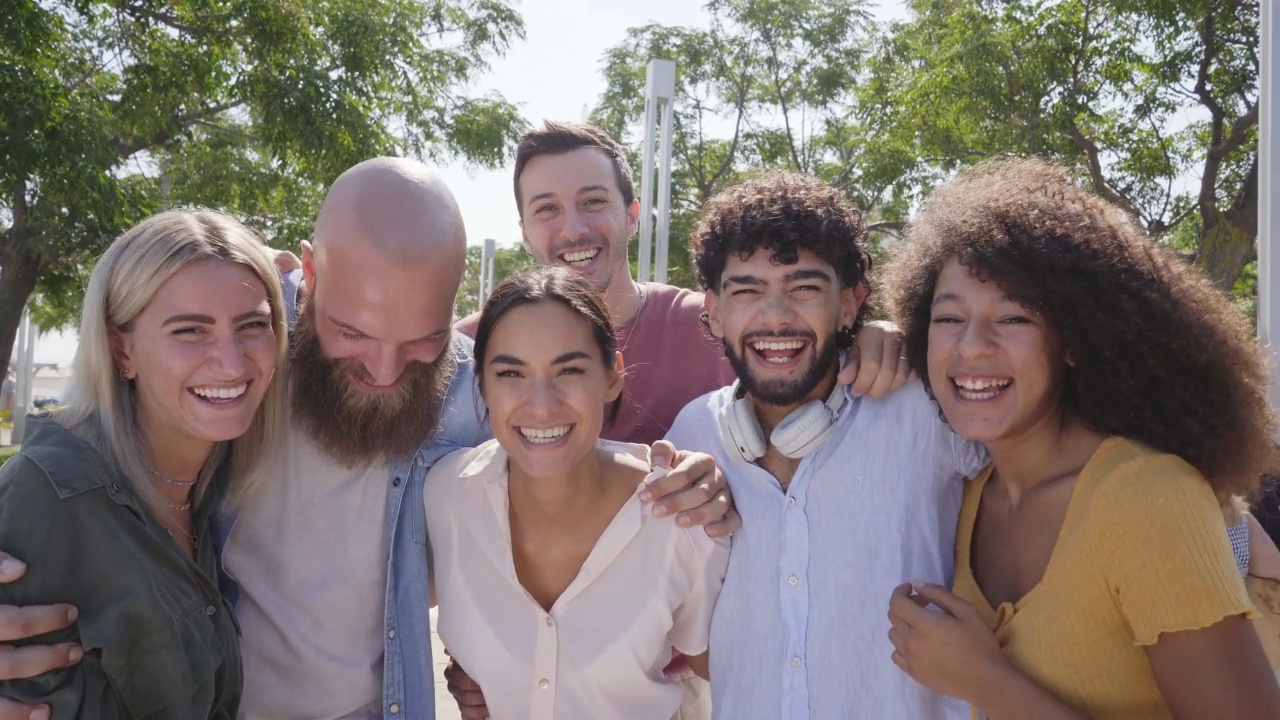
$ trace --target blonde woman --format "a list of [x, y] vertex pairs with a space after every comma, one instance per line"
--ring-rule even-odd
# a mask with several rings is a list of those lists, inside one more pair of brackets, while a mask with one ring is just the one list
[[77, 641], [85, 650], [82, 663], [30, 679], [0, 682], [0, 695], [42, 706], [55, 719], [88, 718], [235, 718], [242, 686], [237, 626], [218, 592], [215, 549], [206, 539], [213, 507], [224, 498], [235, 500], [262, 450], [272, 444], [285, 395], [274, 373], [284, 362], [287, 339], [282, 295], [276, 272], [253, 233], [232, 218], [215, 212], [175, 210], [152, 217], [120, 236], [97, 262], [86, 294], [72, 381], [65, 406], [48, 416], [31, 416], [21, 451], [0, 470], [0, 544], [28, 560], [30, 570], [17, 582], [0, 586], [0, 605], [72, 603], [80, 613], [71, 629], [30, 639], [34, 643]]

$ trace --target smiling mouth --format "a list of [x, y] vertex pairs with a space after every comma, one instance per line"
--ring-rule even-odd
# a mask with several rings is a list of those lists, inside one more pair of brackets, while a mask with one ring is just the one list
[[950, 378], [957, 393], [963, 400], [975, 402], [992, 400], [1013, 384], [1013, 380], [1009, 378], [1001, 378], [990, 377], [986, 378]]
[[243, 397], [252, 381], [247, 381], [238, 385], [232, 386], [199, 386], [188, 388], [189, 392], [201, 400], [213, 404], [228, 404], [236, 401]]
[[794, 361], [804, 350], [809, 343], [804, 340], [798, 339], [774, 340], [756, 340], [749, 343], [749, 347], [767, 364], [778, 365], [785, 365]]
[[572, 425], [560, 425], [547, 428], [518, 427], [518, 429], [523, 438], [528, 442], [535, 445], [546, 445], [554, 443], [562, 439], [570, 433], [574, 426]]
[[562, 262], [570, 267], [581, 269], [589, 265], [601, 252], [601, 248], [588, 248], [584, 249], [576, 250], [560, 254], [559, 258]]

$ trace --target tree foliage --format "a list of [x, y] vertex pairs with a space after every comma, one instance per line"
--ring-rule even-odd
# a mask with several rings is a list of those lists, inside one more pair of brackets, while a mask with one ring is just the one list
[[1075, 167], [1099, 194], [1128, 211], [1154, 235], [1184, 247], [1220, 286], [1229, 290], [1255, 254], [1257, 203], [1258, 50], [1259, 4], [1257, 0], [910, 0], [911, 20], [892, 24], [881, 36], [862, 91], [868, 122], [886, 145], [917, 159], [918, 192], [957, 167], [1000, 153], [1027, 153], [1057, 158]]
[[[467, 263], [456, 300], [455, 311], [460, 318], [478, 312], [480, 308], [480, 287], [482, 252], [482, 247], [478, 245], [467, 246]], [[517, 271], [533, 264], [532, 256], [520, 245], [513, 246], [498, 246], [495, 251], [494, 274], [494, 286]]]
[[524, 32], [519, 14], [501, 0], [8, 0], [0, 30], [0, 353], [9, 353], [23, 306], [35, 292], [35, 318], [46, 328], [67, 324], [77, 313], [79, 293], [95, 256], [123, 229], [163, 207], [184, 204], [211, 206], [239, 214], [275, 244], [292, 246], [306, 237], [323, 187], [347, 167], [380, 153], [436, 160], [458, 157], [488, 167], [502, 165], [525, 124], [514, 107], [497, 96], [468, 97], [465, 86]]
[[673, 60], [677, 67], [674, 107], [670, 282], [692, 286], [686, 239], [707, 199], [758, 169], [781, 168], [816, 174], [842, 189], [861, 208], [895, 228], [906, 207], [897, 185], [898, 174], [885, 171], [886, 164], [865, 162], [864, 157], [876, 150], [865, 141], [864, 125], [857, 116], [856, 93], [869, 42], [870, 18], [863, 0], [711, 0], [705, 7], [710, 21], [707, 29], [676, 27], [653, 24], [630, 29], [625, 41], [607, 51], [603, 65], [607, 88], [592, 114], [592, 121], [635, 147], [640, 142], [636, 128], [644, 116], [646, 66], [652, 57]]

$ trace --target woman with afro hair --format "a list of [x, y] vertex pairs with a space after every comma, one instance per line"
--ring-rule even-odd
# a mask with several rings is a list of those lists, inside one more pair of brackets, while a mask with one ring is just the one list
[[999, 158], [962, 173], [930, 195], [909, 227], [886, 279], [889, 308], [904, 332], [904, 356], [930, 390], [944, 418], [960, 436], [985, 443], [993, 462], [967, 486], [956, 535], [956, 568], [953, 589], [913, 582], [895, 589], [890, 605], [895, 662], [919, 683], [972, 704], [975, 713], [999, 720], [1077, 718], [1280, 718], [1280, 689], [1253, 623], [1254, 609], [1226, 537], [1228, 513], [1254, 492], [1273, 443], [1266, 362], [1248, 322], [1202, 273], [1153, 241], [1123, 211], [1071, 183], [1065, 169], [1039, 160]]

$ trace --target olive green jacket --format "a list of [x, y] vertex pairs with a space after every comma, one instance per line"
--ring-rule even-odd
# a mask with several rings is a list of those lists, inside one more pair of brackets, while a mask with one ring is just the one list
[[20, 451], [0, 469], [0, 547], [28, 563], [27, 575], [12, 584], [0, 584], [0, 605], [27, 605], [67, 602], [80, 609], [73, 628], [20, 641], [16, 645], [78, 641], [87, 653], [80, 664], [34, 678], [0, 682], [0, 696], [31, 703], [44, 702], [51, 706], [53, 720], [134, 718], [186, 720], [235, 719], [243, 684], [238, 628], [231, 608], [222, 601], [217, 585], [215, 548], [208, 530], [216, 493], [210, 493], [195, 513], [193, 526], [199, 541], [195, 563], [188, 559], [163, 529], [124, 476], [86, 442], [48, 417], [28, 417], [25, 441]]

